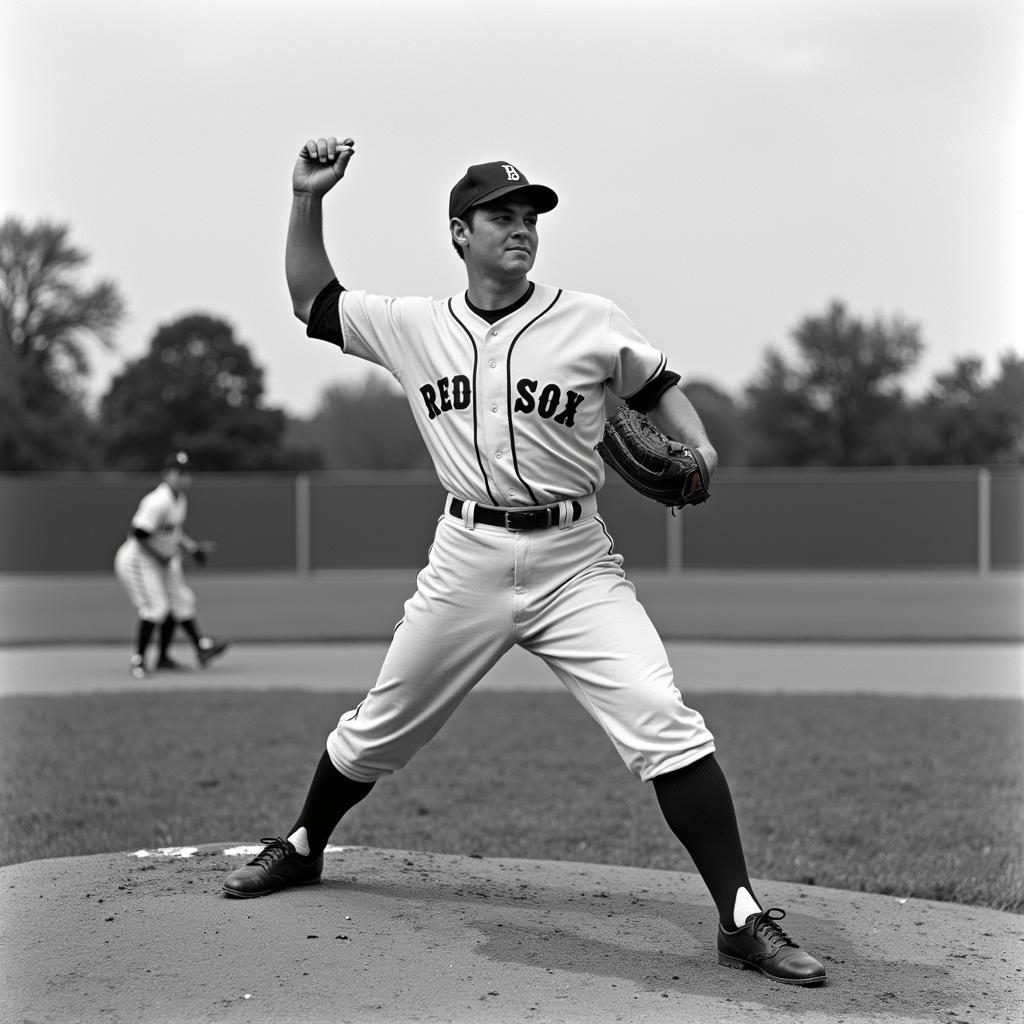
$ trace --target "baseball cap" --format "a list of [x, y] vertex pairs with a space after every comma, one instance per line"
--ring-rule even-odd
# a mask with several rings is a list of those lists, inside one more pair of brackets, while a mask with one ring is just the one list
[[188, 454], [184, 451], [179, 450], [167, 456], [164, 461], [162, 467], [164, 471], [175, 469], [186, 472], [190, 469], [190, 462]]
[[464, 215], [471, 207], [492, 201], [512, 192], [522, 193], [524, 199], [532, 204], [538, 213], [547, 213], [558, 204], [558, 195], [547, 186], [530, 183], [522, 172], [513, 164], [501, 160], [469, 166], [465, 174], [451, 190], [449, 205], [449, 219]]

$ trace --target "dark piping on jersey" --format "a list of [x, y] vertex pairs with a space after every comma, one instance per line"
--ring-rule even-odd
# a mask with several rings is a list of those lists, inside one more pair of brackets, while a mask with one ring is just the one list
[[[681, 379], [678, 374], [674, 374], [667, 370], [667, 357], [662, 355], [657, 368], [636, 392], [624, 399], [627, 405], [640, 411], [646, 413], [654, 406], [662, 393]], [[648, 389], [659, 389], [649, 399], [645, 396]], [[635, 399], [640, 399], [640, 403], [636, 405], [632, 404]], [[669, 381], [670, 377], [675, 378]]]
[[491, 488], [481, 455], [478, 440], [478, 403], [477, 399], [478, 389], [478, 367], [479, 355], [476, 344], [470, 331], [454, 312], [451, 297], [447, 304], [450, 315], [463, 330], [468, 338], [473, 351], [472, 405], [473, 415], [473, 440], [476, 457], [489, 499], [492, 505], [498, 505]]
[[515, 432], [513, 420], [512, 378], [511, 363], [513, 351], [516, 344], [526, 331], [535, 323], [550, 311], [563, 293], [560, 288], [550, 304], [520, 330], [513, 339], [509, 346], [506, 368], [507, 384], [507, 410], [511, 453], [514, 471], [516, 476], [527, 490], [533, 505], [538, 505], [536, 496], [519, 471], [515, 439]]

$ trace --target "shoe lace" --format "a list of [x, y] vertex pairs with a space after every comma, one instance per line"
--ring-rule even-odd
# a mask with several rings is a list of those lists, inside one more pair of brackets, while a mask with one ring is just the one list
[[758, 937], [770, 947], [773, 953], [785, 946], [799, 947], [784, 931], [777, 922], [786, 916], [785, 911], [780, 908], [769, 908], [757, 916], [752, 923], [752, 934]]
[[261, 838], [261, 842], [265, 844], [264, 849], [248, 864], [252, 866], [261, 866], [267, 868], [271, 867], [294, 850], [290, 842], [280, 837]]

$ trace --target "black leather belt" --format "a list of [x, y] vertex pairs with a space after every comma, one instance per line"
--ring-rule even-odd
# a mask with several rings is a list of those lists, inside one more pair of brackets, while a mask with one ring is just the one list
[[[510, 531], [525, 531], [548, 528], [560, 524], [561, 505], [555, 505], [538, 508], [507, 510], [477, 505], [473, 514], [474, 523], [502, 527]], [[449, 509], [451, 515], [461, 520], [464, 503], [461, 499], [452, 498]], [[572, 522], [578, 521], [583, 511], [580, 502], [572, 501]]]

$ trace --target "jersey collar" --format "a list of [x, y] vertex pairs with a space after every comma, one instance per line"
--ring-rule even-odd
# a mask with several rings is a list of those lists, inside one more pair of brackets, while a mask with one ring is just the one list
[[520, 298], [510, 305], [499, 310], [491, 311], [480, 310], [471, 304], [465, 290], [454, 299], [460, 311], [486, 323], [492, 325], [500, 320], [517, 313], [535, 308], [542, 303], [546, 305], [550, 302], [556, 290], [547, 285], [530, 282], [527, 291]]
[[484, 310], [477, 307], [468, 299], [468, 291], [462, 294], [467, 307], [477, 316], [491, 324], [495, 323], [524, 306], [531, 298], [535, 290], [534, 282], [528, 282], [528, 287], [522, 296], [507, 306], [493, 310]]

